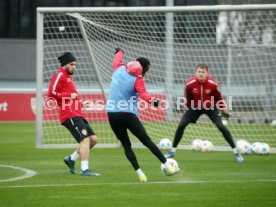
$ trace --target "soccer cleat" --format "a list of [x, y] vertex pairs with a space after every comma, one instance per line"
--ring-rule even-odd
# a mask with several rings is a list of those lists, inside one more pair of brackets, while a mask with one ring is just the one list
[[236, 153], [234, 154], [238, 163], [243, 163], [244, 162], [244, 158], [239, 154], [241, 153]]
[[140, 182], [147, 182], [147, 177], [144, 175], [140, 176], [139, 177]]
[[171, 158], [175, 157], [175, 153], [173, 152], [169, 152], [164, 155], [166, 159], [167, 158]]
[[82, 176], [100, 176], [100, 174], [88, 169], [87, 169], [83, 171], [81, 169], [80, 174]]
[[75, 166], [75, 161], [71, 160], [71, 157], [70, 156], [66, 156], [64, 159], [64, 163], [69, 167], [70, 171], [72, 174], [76, 174], [74, 164]]

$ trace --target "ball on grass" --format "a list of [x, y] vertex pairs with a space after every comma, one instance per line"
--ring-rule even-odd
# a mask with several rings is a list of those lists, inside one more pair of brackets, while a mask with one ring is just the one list
[[228, 125], [228, 121], [224, 119], [223, 118], [222, 122], [224, 126], [227, 126]]
[[161, 139], [158, 146], [159, 146], [159, 149], [164, 149], [168, 150], [172, 148], [172, 143], [170, 139], [166, 138], [162, 139]]
[[276, 120], [272, 120], [271, 125], [272, 127], [276, 127]]

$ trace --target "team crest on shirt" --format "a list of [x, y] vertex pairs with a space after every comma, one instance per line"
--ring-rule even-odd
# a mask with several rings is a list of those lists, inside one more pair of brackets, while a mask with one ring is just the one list
[[82, 132], [82, 134], [86, 136], [87, 135], [87, 131], [88, 130], [84, 129], [80, 132]]
[[205, 90], [206, 94], [210, 94], [211, 90], [212, 89], [207, 89]]

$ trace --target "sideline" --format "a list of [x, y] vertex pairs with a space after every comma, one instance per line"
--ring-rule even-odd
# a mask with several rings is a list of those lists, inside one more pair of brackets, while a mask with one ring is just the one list
[[37, 174], [37, 172], [35, 172], [35, 171], [24, 168], [8, 165], [1, 165], [0, 163], [0, 168], [2, 167], [11, 168], [16, 170], [23, 171], [25, 174], [22, 176], [6, 179], [0, 180], [0, 184], [2, 182], [8, 182], [20, 180], [24, 179], [29, 178]]
[[90, 183], [76, 184], [78, 183], [72, 184], [43, 184], [23, 185], [4, 186], [0, 186], [0, 188], [27, 188], [46, 187], [65, 187], [84, 186], [96, 186], [101, 185], [99, 186], [108, 185], [150, 185], [169, 184], [191, 184], [210, 183], [243, 183], [262, 182], [275, 182], [276, 184], [276, 180], [251, 180], [243, 181], [245, 180], [235, 181], [231, 181], [227, 180], [223, 181], [205, 181], [201, 180], [197, 181], [190, 181], [186, 180], [188, 181], [154, 181], [145, 183], [133, 182], [124, 182], [104, 183]]

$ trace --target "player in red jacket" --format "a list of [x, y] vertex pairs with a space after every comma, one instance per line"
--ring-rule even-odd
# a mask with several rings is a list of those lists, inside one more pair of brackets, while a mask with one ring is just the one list
[[71, 173], [75, 175], [75, 162], [80, 155], [81, 161], [81, 168], [80, 175], [85, 176], [97, 176], [101, 174], [96, 173], [89, 169], [89, 164], [88, 162], [90, 149], [96, 144], [97, 139], [95, 134], [93, 130], [90, 126], [86, 119], [83, 118], [82, 107], [84, 107], [89, 103], [85, 101], [83, 102], [80, 100], [78, 92], [74, 81], [71, 75], [73, 75], [76, 67], [76, 58], [70, 53], [65, 53], [57, 59], [60, 61], [61, 65], [58, 72], [52, 78], [49, 86], [48, 93], [48, 97], [55, 99], [60, 109], [60, 120], [61, 124], [67, 128], [71, 133], [75, 139], [80, 145], [76, 150], [71, 156], [66, 156], [64, 159], [65, 164], [69, 167]]
[[[186, 87], [185, 92], [186, 102], [186, 106], [185, 106], [187, 110], [184, 114], [176, 131], [173, 143], [172, 149], [164, 156], [168, 157], [166, 158], [175, 156], [176, 149], [183, 135], [185, 129], [189, 123], [196, 123], [197, 119], [203, 114], [207, 115], [222, 133], [225, 139], [231, 147], [236, 158], [237, 162], [241, 163], [244, 161], [243, 157], [239, 154], [237, 150], [231, 134], [229, 130], [223, 125], [221, 117], [222, 116], [229, 118], [230, 115], [227, 109], [227, 106], [223, 99], [218, 85], [218, 81], [212, 77], [208, 76], [208, 66], [205, 64], [199, 64], [196, 69], [195, 77], [190, 78], [186, 80]], [[221, 110], [221, 115], [219, 114]]]

